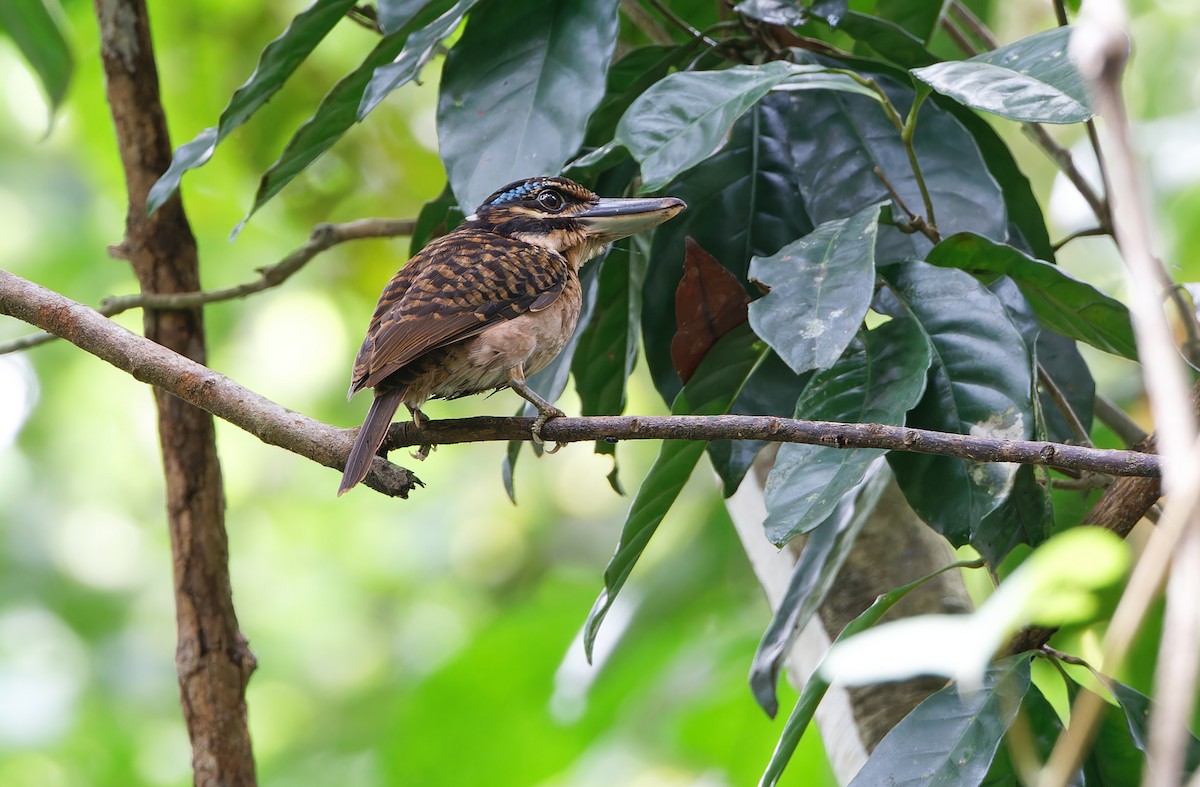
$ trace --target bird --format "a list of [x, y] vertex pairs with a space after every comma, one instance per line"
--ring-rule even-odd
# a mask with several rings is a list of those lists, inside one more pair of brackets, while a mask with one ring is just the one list
[[[615, 241], [664, 223], [687, 207], [675, 197], [603, 198], [565, 177], [543, 176], [512, 182], [494, 192], [454, 230], [428, 243], [395, 274], [382, 292], [353, 367], [348, 397], [372, 387], [375, 397], [348, 456], [338, 494], [343, 494], [365, 478], [399, 406], [404, 403], [418, 427], [429, 418], [420, 409], [428, 399], [458, 397], [510, 388], [538, 408], [530, 437], [539, 443], [545, 421], [565, 414], [530, 388], [525, 379], [546, 367], [564, 348], [576, 327], [582, 303], [579, 269]], [[425, 458], [430, 446], [422, 446], [416, 458]]]

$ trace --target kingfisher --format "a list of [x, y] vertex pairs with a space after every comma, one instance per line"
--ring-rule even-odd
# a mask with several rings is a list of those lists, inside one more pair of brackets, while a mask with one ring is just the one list
[[[613, 242], [666, 222], [687, 206], [678, 198], [602, 198], [571, 179], [547, 176], [512, 182], [491, 195], [453, 231], [430, 242], [394, 275], [382, 292], [354, 364], [348, 397], [370, 387], [376, 395], [349, 455], [338, 494], [342, 494], [365, 478], [400, 404], [405, 404], [417, 426], [429, 419], [420, 409], [429, 398], [456, 398], [510, 387], [539, 411], [530, 431], [533, 441], [542, 442], [540, 432], [547, 420], [565, 414], [530, 388], [525, 378], [545, 368], [564, 348], [576, 327], [582, 303], [579, 269]], [[416, 457], [423, 459], [429, 447], [423, 445]]]

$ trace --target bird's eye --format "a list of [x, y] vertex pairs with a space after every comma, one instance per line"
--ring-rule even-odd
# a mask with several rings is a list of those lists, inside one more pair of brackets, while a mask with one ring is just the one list
[[557, 212], [562, 209], [564, 205], [564, 201], [562, 197], [557, 191], [551, 190], [545, 190], [538, 194], [537, 201], [540, 207], [551, 212]]

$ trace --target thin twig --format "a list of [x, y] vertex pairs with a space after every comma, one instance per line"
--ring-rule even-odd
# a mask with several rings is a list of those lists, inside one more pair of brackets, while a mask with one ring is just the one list
[[1112, 224], [1109, 206], [1105, 200], [1099, 195], [1078, 167], [1070, 151], [1058, 144], [1042, 125], [1035, 124], [1024, 124], [1022, 129], [1038, 147], [1051, 157], [1085, 200], [1095, 215], [1101, 228], [1110, 234]]
[[893, 200], [897, 205], [908, 217], [906, 225], [898, 225], [899, 229], [906, 232], [920, 232], [925, 235], [934, 243], [938, 243], [941, 239], [937, 232], [926, 223], [922, 217], [909, 209], [902, 198], [879, 167], [875, 166], [872, 171], [878, 177]]
[[621, 12], [656, 45], [667, 46], [674, 44], [670, 34], [637, 0], [621, 0], [620, 7]]
[[1052, 244], [1053, 251], [1056, 252], [1072, 241], [1080, 238], [1111, 235], [1111, 231], [1103, 227], [1093, 227], [1076, 231], [1071, 233], [1060, 240]]
[[[1163, 515], [1136, 564], [1104, 638], [1102, 670], [1112, 673], [1123, 661], [1146, 614], [1170, 568], [1170, 587], [1155, 683], [1157, 706], [1151, 719], [1146, 785], [1178, 785], [1187, 742], [1187, 725], [1194, 707], [1197, 664], [1193, 654], [1200, 613], [1194, 602], [1194, 577], [1200, 574], [1200, 446], [1186, 379], [1162, 305], [1161, 286], [1165, 273], [1150, 248], [1148, 219], [1144, 213], [1141, 184], [1129, 137], [1129, 124], [1120, 83], [1128, 55], [1127, 12], [1120, 0], [1098, 0], [1088, 5], [1071, 40], [1070, 55], [1092, 87], [1098, 111], [1105, 117], [1109, 157], [1115, 236], [1130, 273], [1133, 320], [1145, 385], [1155, 419], [1158, 448], [1164, 459], [1163, 487], [1169, 496]], [[1062, 785], [1075, 773], [1097, 729], [1103, 701], [1084, 693], [1072, 708], [1069, 725], [1053, 751], [1041, 783], [1047, 787]]]
[[1051, 488], [1069, 491], [1091, 491], [1108, 488], [1112, 484], [1113, 477], [1106, 474], [1092, 473], [1085, 473], [1076, 478], [1053, 478], [1048, 480]]
[[[308, 242], [289, 254], [276, 264], [259, 269], [260, 275], [258, 279], [231, 287], [215, 290], [173, 294], [135, 294], [105, 298], [97, 311], [104, 316], [110, 317], [133, 308], [181, 309], [244, 297], [280, 285], [297, 272], [318, 254], [337, 244], [353, 240], [411, 235], [415, 224], [413, 219], [369, 218], [338, 224], [322, 224], [315, 226]], [[0, 355], [26, 349], [57, 339], [52, 333], [39, 332], [0, 344]]]
[[1123, 410], [1110, 399], [1102, 394], [1097, 394], [1095, 398], [1094, 415], [1099, 421], [1115, 433], [1126, 446], [1134, 446], [1146, 439], [1148, 433]]
[[979, 50], [960, 27], [957, 21], [948, 16], [943, 15], [940, 21], [942, 28], [961, 51], [969, 57], [979, 54]]
[[669, 21], [692, 38], [701, 42], [711, 49], [718, 49], [720, 44], [694, 27], [659, 0], [646, 0]]
[[368, 4], [356, 6], [347, 11], [346, 16], [355, 23], [373, 32], [380, 34], [383, 32], [378, 20], [378, 16], [374, 6]]
[[1080, 443], [1087, 446], [1093, 446], [1089, 432], [1067, 399], [1064, 393], [1058, 386], [1040, 361], [1037, 361], [1037, 367], [1038, 379], [1065, 418]]
[[961, 24], [981, 42], [987, 50], [995, 49], [999, 43], [996, 37], [983, 21], [978, 18], [972, 11], [959, 0], [952, 0], [949, 7], [950, 13], [954, 15]]

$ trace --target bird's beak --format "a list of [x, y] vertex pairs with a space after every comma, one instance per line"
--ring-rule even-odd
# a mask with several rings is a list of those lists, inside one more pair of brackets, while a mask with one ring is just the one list
[[592, 238], [601, 243], [606, 244], [656, 226], [672, 218], [686, 208], [686, 203], [675, 197], [659, 198], [602, 198], [583, 213], [575, 214], [572, 218], [580, 222]]

